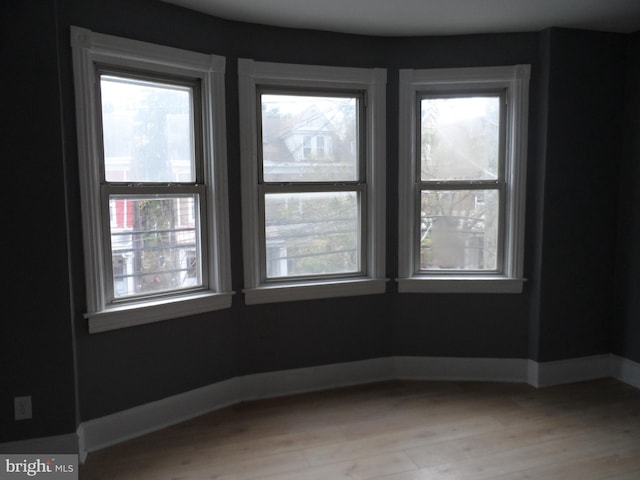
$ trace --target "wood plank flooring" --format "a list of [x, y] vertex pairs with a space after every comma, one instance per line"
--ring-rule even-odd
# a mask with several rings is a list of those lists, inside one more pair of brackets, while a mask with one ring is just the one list
[[80, 480], [342, 480], [472, 480], [577, 479], [640, 480], [640, 391], [612, 379], [540, 389], [521, 384], [458, 382], [388, 382], [241, 404], [174, 426], [90, 455], [80, 470]]

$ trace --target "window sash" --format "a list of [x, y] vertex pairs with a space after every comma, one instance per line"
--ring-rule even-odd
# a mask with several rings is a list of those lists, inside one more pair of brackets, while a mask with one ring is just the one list
[[[259, 198], [260, 222], [259, 226], [260, 262], [260, 278], [262, 284], [267, 285], [287, 284], [299, 282], [307, 282], [311, 280], [334, 279], [346, 279], [354, 277], [360, 277], [366, 274], [367, 242], [366, 243], [367, 222], [366, 185], [361, 184], [311, 185], [305, 184], [288, 184], [284, 185], [262, 185], [258, 186]], [[358, 267], [356, 271], [344, 273], [334, 273], [269, 277], [267, 271], [266, 206], [266, 196], [270, 194], [328, 193], [355, 193], [357, 204], [357, 259]]]
[[[106, 164], [104, 140], [103, 111], [101, 85], [101, 77], [108, 76], [142, 82], [148, 82], [155, 85], [171, 87], [172, 86], [188, 88], [191, 93], [191, 129], [193, 150], [192, 167], [194, 171], [194, 181], [169, 183], [183, 183], [192, 184], [203, 183], [204, 179], [203, 152], [203, 100], [201, 92], [201, 80], [196, 78], [189, 78], [168, 74], [160, 74], [156, 72], [150, 72], [143, 69], [125, 68], [102, 64], [96, 64], [95, 72], [96, 78], [96, 97], [98, 115], [96, 119], [96, 127], [100, 133], [98, 136], [101, 160], [99, 171], [102, 182], [106, 182]], [[141, 184], [154, 182], [135, 181], [135, 183]], [[128, 183], [126, 182], [110, 181], [107, 183]]]
[[[105, 273], [105, 307], [136, 303], [146, 299], [179, 296], [191, 292], [200, 292], [209, 290], [209, 279], [208, 254], [206, 246], [208, 241], [207, 230], [206, 188], [202, 185], [180, 186], [174, 185], [166, 186], [158, 185], [134, 186], [114, 185], [106, 184], [101, 187], [102, 221], [103, 241], [105, 246], [103, 250], [103, 262]], [[110, 210], [110, 200], [112, 196], [120, 196], [132, 199], [172, 199], [191, 196], [196, 198], [195, 240], [196, 248], [200, 256], [201, 281], [199, 286], [130, 295], [117, 298], [114, 291], [114, 274], [112, 257], [115, 253], [112, 247], [112, 240]]]
[[[271, 183], [275, 184], [292, 183], [300, 184], [305, 183], [318, 185], [322, 184], [345, 183], [365, 183], [367, 178], [366, 159], [366, 125], [365, 118], [366, 92], [361, 90], [354, 90], [339, 88], [299, 88], [283, 86], [268, 86], [256, 85], [257, 150], [258, 158], [258, 184], [265, 184]], [[313, 181], [299, 180], [283, 182], [264, 181], [264, 167], [262, 111], [262, 95], [302, 96], [307, 97], [353, 98], [356, 102], [357, 156], [357, 178], [352, 181]], [[313, 143], [317, 139], [309, 136], [309, 150], [314, 151]], [[307, 148], [306, 143], [302, 148]], [[306, 135], [303, 141], [307, 141]]]
[[[414, 249], [413, 258], [413, 274], [420, 275], [457, 276], [461, 275], [470, 276], [482, 276], [504, 273], [505, 260], [504, 262], [505, 250], [504, 246], [505, 238], [505, 198], [506, 186], [504, 182], [488, 181], [471, 183], [453, 182], [448, 183], [420, 182], [415, 191], [413, 249]], [[422, 268], [421, 261], [421, 233], [422, 211], [422, 193], [426, 191], [474, 191], [494, 191], [498, 192], [497, 219], [498, 223], [496, 253], [496, 269], [440, 268], [438, 269]]]
[[[415, 151], [417, 156], [414, 166], [416, 170], [415, 179], [420, 182], [440, 184], [445, 183], [490, 183], [494, 181], [505, 182], [506, 122], [506, 91], [504, 88], [500, 89], [488, 89], [484, 88], [476, 90], [470, 89], [448, 91], [444, 93], [431, 92], [423, 90], [416, 92], [415, 110], [415, 116], [416, 120], [415, 125], [416, 131], [415, 138], [416, 144]], [[422, 166], [421, 157], [422, 127], [421, 102], [424, 100], [479, 98], [483, 97], [490, 98], [499, 98], [499, 109], [498, 148], [498, 163], [496, 168], [497, 174], [497, 179], [475, 179], [453, 180], [438, 179], [432, 181], [422, 180], [421, 170]]]

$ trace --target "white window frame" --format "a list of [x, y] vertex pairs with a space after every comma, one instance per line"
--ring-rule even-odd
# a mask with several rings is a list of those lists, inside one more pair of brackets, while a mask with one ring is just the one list
[[[229, 255], [226, 154], [225, 99], [224, 86], [225, 58], [188, 51], [102, 34], [83, 28], [72, 26], [71, 31], [76, 104], [76, 113], [87, 298], [87, 313], [89, 331], [93, 333], [176, 318], [230, 307], [232, 295]], [[201, 288], [194, 291], [173, 293], [135, 301], [114, 303], [109, 297], [110, 268], [105, 264], [105, 253], [109, 248], [104, 239], [105, 210], [101, 196], [101, 125], [97, 99], [97, 66], [125, 69], [158, 75], [177, 76], [197, 80], [200, 84], [202, 123], [202, 145], [204, 180], [204, 194], [200, 197], [206, 214], [201, 225], [203, 268], [203, 278], [209, 278]]]
[[[386, 289], [385, 266], [385, 163], [386, 135], [385, 126], [386, 70], [377, 68], [371, 69], [258, 62], [250, 59], [238, 59], [242, 182], [243, 246], [245, 277], [245, 303], [253, 304], [384, 293]], [[260, 87], [313, 89], [322, 92], [338, 89], [363, 91], [365, 98], [365, 144], [366, 184], [364, 188], [367, 215], [364, 219], [365, 245], [362, 266], [363, 273], [357, 276], [345, 278], [339, 276], [300, 280], [293, 279], [276, 282], [267, 282], [262, 277], [261, 263], [264, 256], [260, 229], [262, 212], [258, 188], [259, 182], [257, 97]]]
[[[399, 240], [398, 291], [408, 293], [521, 293], [523, 288], [525, 200], [530, 65], [514, 65], [510, 66], [441, 69], [401, 69], [399, 75]], [[419, 240], [417, 219], [419, 204], [416, 199], [420, 194], [417, 103], [422, 94], [471, 93], [504, 90], [506, 99], [504, 172], [505, 184], [501, 231], [503, 235], [503, 252], [500, 271], [488, 273], [445, 272], [441, 273], [417, 271], [416, 266], [417, 244]]]

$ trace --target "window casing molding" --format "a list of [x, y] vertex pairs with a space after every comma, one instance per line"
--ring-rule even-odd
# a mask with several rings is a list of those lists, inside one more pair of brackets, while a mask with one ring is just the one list
[[[528, 98], [530, 65], [513, 66], [418, 70], [400, 69], [399, 128], [399, 268], [398, 286], [399, 292], [414, 293], [430, 292], [439, 293], [518, 293], [522, 291], [524, 279], [523, 275], [526, 169], [528, 118]], [[423, 94], [436, 95], [481, 93], [504, 90], [506, 109], [504, 135], [504, 193], [501, 229], [502, 252], [499, 271], [493, 272], [480, 272], [450, 271], [439, 273], [416, 269], [419, 238], [417, 216], [419, 212], [417, 198], [420, 194], [418, 135], [418, 100]]]
[[[243, 248], [245, 271], [245, 302], [251, 304], [382, 293], [386, 290], [385, 265], [385, 152], [386, 145], [385, 110], [386, 69], [351, 68], [258, 62], [248, 59], [240, 59], [238, 63], [240, 107], [241, 156], [242, 178]], [[297, 279], [293, 277], [275, 282], [267, 281], [264, 277], [264, 235], [260, 231], [263, 221], [264, 210], [261, 206], [260, 163], [257, 98], [261, 90], [303, 89], [308, 92], [355, 91], [362, 92], [366, 106], [364, 110], [364, 141], [361, 147], [364, 151], [365, 178], [361, 186], [362, 201], [366, 204], [363, 226], [364, 245], [361, 263], [361, 273], [354, 275]]]
[[[226, 61], [223, 57], [192, 52], [93, 32], [87, 29], [71, 26], [71, 41], [73, 57], [84, 248], [87, 301], [87, 317], [91, 333], [175, 318], [230, 307], [232, 294], [230, 276], [228, 226], [224, 77]], [[103, 182], [102, 136], [97, 85], [99, 68], [138, 72], [158, 76], [189, 78], [199, 83], [201, 122], [196, 122], [201, 142], [202, 176], [204, 192], [199, 196], [203, 200], [202, 231], [203, 283], [201, 288], [164, 295], [160, 294], [126, 302], [113, 302], [109, 295], [110, 289], [106, 284], [112, 280], [104, 273], [112, 271], [105, 264], [109, 247], [102, 238], [109, 221]]]

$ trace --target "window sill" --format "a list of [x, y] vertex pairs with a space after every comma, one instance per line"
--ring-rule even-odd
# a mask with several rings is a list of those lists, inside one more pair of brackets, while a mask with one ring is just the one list
[[106, 308], [98, 312], [84, 314], [88, 320], [89, 333], [96, 333], [151, 323], [223, 309], [230, 308], [234, 292], [218, 293], [205, 292], [168, 300], [166, 299]]
[[425, 276], [397, 279], [399, 293], [522, 293], [525, 280], [526, 279], [496, 276], [489, 277], [477, 276], [449, 276], [445, 277], [441, 276]]
[[297, 283], [290, 283], [279, 285], [270, 285], [244, 290], [246, 305], [318, 299], [338, 297], [378, 294], [385, 293], [388, 279], [350, 279], [348, 280], [336, 280], [319, 282]]

